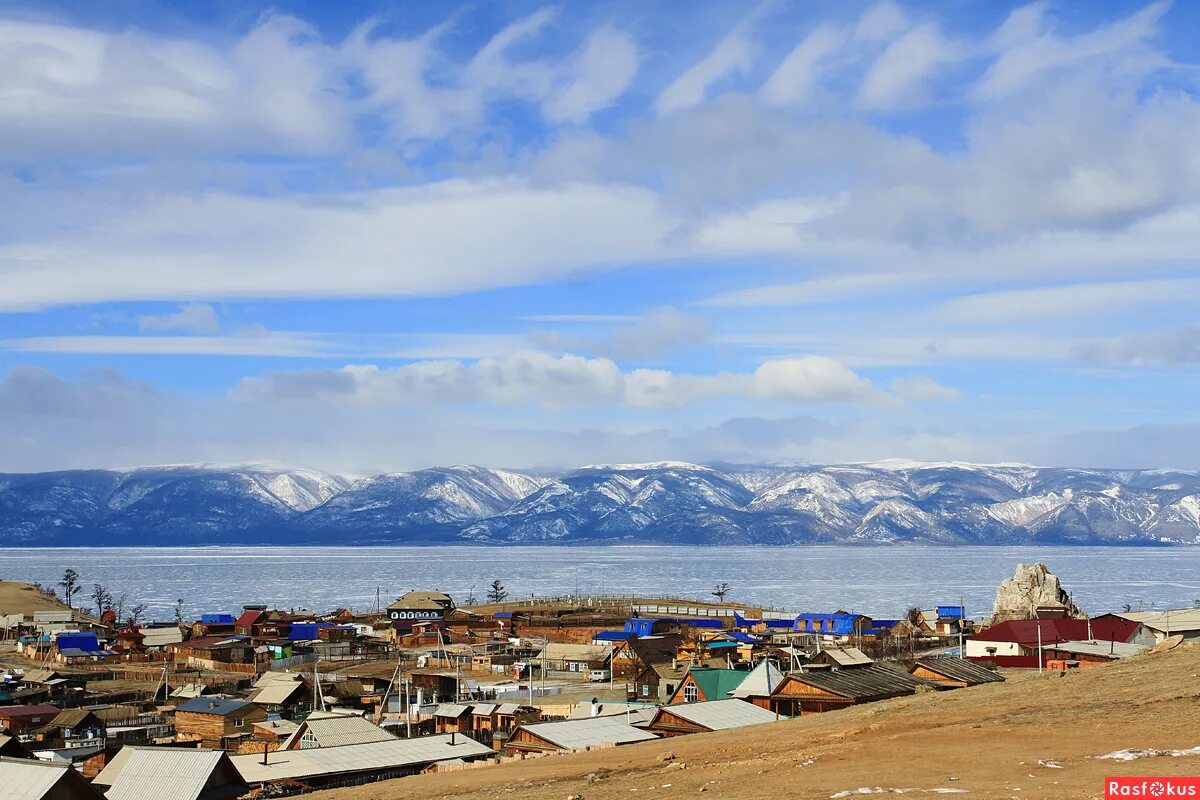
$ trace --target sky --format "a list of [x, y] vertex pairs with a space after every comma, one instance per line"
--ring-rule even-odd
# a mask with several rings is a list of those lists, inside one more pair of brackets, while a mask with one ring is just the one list
[[1177, 2], [667, 2], [660, 0], [489, 3], [9, 2], [0, 5], [0, 470], [13, 472], [199, 462], [299, 464], [354, 475], [463, 463], [533, 470], [640, 461], [835, 463], [899, 459], [1129, 468], [1200, 467], [1200, 4]]

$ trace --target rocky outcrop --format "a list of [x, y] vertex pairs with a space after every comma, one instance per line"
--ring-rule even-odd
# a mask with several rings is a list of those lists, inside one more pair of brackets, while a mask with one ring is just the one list
[[993, 615], [993, 623], [1016, 619], [1026, 619], [1038, 616], [1063, 615], [1074, 618], [1081, 618], [1087, 616], [1071, 599], [1070, 595], [1062, 588], [1059, 578], [1048, 570], [1044, 563], [1031, 564], [1018, 564], [1014, 577], [1003, 580], [997, 591]]

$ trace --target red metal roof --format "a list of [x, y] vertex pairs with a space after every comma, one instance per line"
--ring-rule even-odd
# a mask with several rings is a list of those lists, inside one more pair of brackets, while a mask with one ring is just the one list
[[253, 626], [266, 612], [262, 610], [251, 609], [247, 609], [239, 616], [235, 622], [235, 626], [240, 628]]
[[[977, 641], [1014, 642], [1024, 646], [1037, 648], [1039, 638], [1038, 630], [1041, 629], [1041, 644], [1048, 644], [1065, 641], [1089, 640], [1088, 620], [1077, 619], [1031, 619], [1010, 621], [998, 624], [967, 638]], [[1140, 623], [1107, 614], [1091, 619], [1091, 640], [1126, 642], [1134, 635]]]
[[36, 705], [30, 705], [6, 707], [0, 708], [0, 717], [10, 718], [19, 717], [32, 717], [48, 715], [56, 715], [62, 710], [55, 706], [50, 704], [38, 704]]

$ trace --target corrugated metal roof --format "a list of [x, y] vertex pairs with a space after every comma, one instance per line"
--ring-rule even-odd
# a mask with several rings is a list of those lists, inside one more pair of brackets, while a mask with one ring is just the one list
[[302, 683], [293, 681], [288, 683], [273, 683], [256, 690], [250, 698], [253, 702], [264, 705], [282, 705], [298, 691], [304, 688]]
[[251, 704], [244, 700], [215, 697], [197, 697], [177, 707], [177, 711], [225, 716], [247, 708]]
[[1004, 678], [994, 671], [974, 662], [964, 659], [955, 657], [922, 658], [914, 663], [914, 668], [918, 665], [956, 681], [962, 681], [972, 685], [991, 682], [1003, 682]]
[[837, 665], [843, 667], [858, 666], [872, 664], [873, 660], [860, 650], [854, 647], [844, 648], [824, 648], [817, 655], [823, 655]]
[[494, 752], [488, 747], [461, 734], [454, 737], [454, 745], [450, 744], [451, 736], [445, 735], [400, 739], [389, 737], [389, 741], [384, 741], [353, 745], [273, 752], [268, 755], [268, 765], [262, 765], [262, 754], [234, 756], [231, 760], [246, 781], [253, 784], [284, 779], [301, 779], [340, 773], [384, 770], [463, 758], [473, 758], [488, 755]]
[[519, 727], [554, 745], [566, 749], [579, 749], [604, 744], [625, 744], [650, 740], [658, 738], [655, 734], [636, 728], [626, 723], [623, 716], [601, 716], [583, 719], [530, 724]]
[[667, 706], [659, 709], [655, 717], [655, 723], [665, 714], [673, 715], [710, 730], [720, 730], [773, 722], [778, 719], [777, 715], [773, 712], [739, 699], [726, 699], [713, 701]]
[[755, 696], [769, 696], [783, 679], [783, 674], [772, 662], [763, 660], [759, 665], [749, 672], [744, 680], [735, 688], [728, 693], [731, 697], [740, 698]]
[[890, 698], [914, 693], [917, 686], [936, 686], [933, 682], [923, 680], [878, 664], [849, 670], [790, 673], [788, 678], [819, 688], [850, 699], [865, 701]]
[[519, 704], [511, 703], [502, 703], [497, 706], [496, 713], [503, 715], [511, 715], [516, 713], [520, 708]]
[[575, 661], [598, 662], [606, 661], [611, 656], [612, 648], [608, 646], [599, 646], [550, 642], [532, 658], [535, 662], [543, 659], [543, 653], [546, 661], [561, 661], [566, 660]]
[[183, 636], [181, 630], [175, 626], [165, 627], [144, 628], [140, 631], [143, 635], [143, 644], [148, 647], [162, 647], [168, 644], [183, 642]]
[[1124, 612], [1117, 615], [1125, 619], [1142, 623], [1146, 626], [1162, 632], [1180, 633], [1200, 629], [1200, 609], [1179, 609], [1177, 610], [1133, 612]]
[[1066, 652], [1072, 654], [1081, 654], [1120, 658], [1136, 655], [1149, 649], [1150, 645], [1090, 640], [1092, 641], [1073, 641], [1044, 645], [1043, 650], [1054, 650]]
[[496, 712], [497, 704], [491, 703], [476, 703], [472, 711], [473, 715], [489, 716]]
[[316, 748], [338, 747], [394, 740], [396, 737], [359, 715], [349, 714], [317, 713], [307, 717], [292, 738], [309, 733], [316, 743]]
[[442, 703], [437, 706], [434, 712], [434, 717], [451, 718], [457, 718], [467, 713], [471, 710], [472, 706], [454, 703]]
[[70, 766], [49, 763], [27, 759], [6, 758], [0, 758], [0, 796], [5, 800], [41, 800], [62, 780], [67, 777]]
[[123, 767], [106, 793], [107, 800], [145, 800], [150, 797], [159, 800], [196, 800], [226, 757], [223, 751], [174, 748], [137, 748], [126, 760]]

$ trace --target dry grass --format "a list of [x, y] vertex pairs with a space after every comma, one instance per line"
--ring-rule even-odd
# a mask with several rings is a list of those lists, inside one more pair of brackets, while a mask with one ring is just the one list
[[382, 800], [518, 797], [542, 800], [680, 797], [703, 793], [715, 798], [825, 798], [862, 788], [959, 790], [968, 798], [1100, 798], [1105, 775], [1200, 774], [1200, 755], [1164, 756], [1121, 762], [1094, 757], [1128, 748], [1184, 749], [1200, 745], [1200, 647], [1186, 646], [1167, 653], [1142, 656], [1117, 664], [1062, 675], [1012, 674], [1007, 683], [911, 697], [736, 731], [689, 736], [587, 753], [534, 760], [463, 772], [425, 775], [313, 795], [314, 800]]

